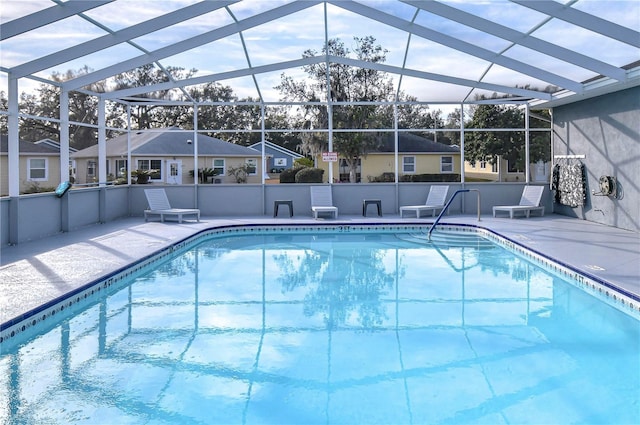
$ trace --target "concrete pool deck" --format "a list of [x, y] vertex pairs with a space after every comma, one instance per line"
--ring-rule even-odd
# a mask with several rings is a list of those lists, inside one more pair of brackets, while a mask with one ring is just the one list
[[[145, 222], [142, 217], [133, 217], [96, 225], [13, 246], [3, 246], [0, 250], [0, 324], [4, 323], [101, 277], [108, 275], [153, 253], [203, 230], [222, 226], [255, 224], [266, 225], [297, 224], [303, 225], [326, 224], [370, 224], [377, 223], [429, 225], [434, 218], [400, 218], [397, 214], [381, 217], [341, 216], [337, 219], [315, 220], [309, 216], [280, 218], [262, 217], [202, 217], [200, 222]], [[478, 222], [476, 216], [444, 216], [441, 224], [468, 224], [486, 228], [586, 274], [610, 283], [640, 298], [640, 234], [569, 217], [551, 214], [543, 217], [519, 218], [515, 219], [484, 217]]]

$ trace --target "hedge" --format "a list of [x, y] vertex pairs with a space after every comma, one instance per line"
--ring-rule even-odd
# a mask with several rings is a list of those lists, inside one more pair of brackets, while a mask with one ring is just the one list
[[400, 176], [399, 181], [402, 182], [460, 182], [460, 174], [407, 174]]
[[323, 178], [324, 170], [317, 168], [302, 168], [299, 172], [295, 174], [295, 183], [323, 183]]
[[279, 178], [280, 176], [280, 183], [294, 183], [296, 182], [295, 177], [297, 173], [301, 170], [305, 168], [306, 167], [293, 167], [295, 168], [286, 169], [281, 172]]

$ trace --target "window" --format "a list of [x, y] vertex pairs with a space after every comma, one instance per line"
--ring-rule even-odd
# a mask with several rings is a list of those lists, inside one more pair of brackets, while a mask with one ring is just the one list
[[87, 177], [95, 177], [96, 175], [96, 161], [94, 160], [89, 160], [87, 163]]
[[70, 160], [69, 163], [69, 178], [72, 183], [75, 182], [76, 174], [77, 171], [76, 166], [76, 160]]
[[224, 176], [225, 174], [225, 159], [214, 159], [213, 162], [213, 168], [216, 173], [216, 175], [220, 176]]
[[480, 161], [480, 168], [482, 169], [486, 169], [486, 161]]
[[137, 169], [144, 170], [156, 170], [157, 172], [151, 175], [150, 180], [162, 180], [162, 160], [158, 159], [141, 159], [137, 161], [138, 165]]
[[30, 158], [28, 161], [28, 180], [33, 181], [43, 181], [48, 180], [48, 175], [47, 158]]
[[521, 170], [520, 166], [517, 161], [508, 160], [507, 163], [507, 168], [509, 173], [520, 173], [524, 171], [522, 170]]
[[441, 159], [441, 173], [452, 173], [453, 171], [453, 157], [451, 156], [442, 156]]
[[257, 159], [253, 158], [249, 158], [245, 160], [245, 162], [247, 166], [247, 173], [250, 175], [256, 175], [257, 173]]
[[127, 164], [127, 160], [125, 159], [117, 159], [116, 161], [115, 159], [116, 169], [116, 177], [121, 178], [127, 178], [127, 173], [128, 169]]
[[[339, 162], [339, 178], [338, 176], [340, 182], [350, 182], [351, 177], [350, 174], [351, 171], [348, 163], [346, 159], [340, 157]], [[356, 162], [355, 175], [355, 182], [361, 182], [361, 158], [358, 158]]]
[[403, 165], [402, 167], [403, 173], [415, 173], [415, 157], [413, 156], [407, 156], [403, 157]]

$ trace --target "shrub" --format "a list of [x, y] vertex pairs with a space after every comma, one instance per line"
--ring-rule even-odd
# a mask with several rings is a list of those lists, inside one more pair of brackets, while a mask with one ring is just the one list
[[295, 183], [322, 183], [323, 179], [324, 170], [317, 168], [302, 168], [299, 172], [295, 174]]
[[294, 183], [296, 182], [295, 177], [297, 173], [301, 170], [305, 168], [306, 167], [293, 167], [295, 168], [287, 169], [283, 170], [280, 174], [280, 183]]
[[55, 187], [41, 186], [38, 182], [32, 181], [30, 183], [29, 181], [27, 188], [21, 193], [24, 194], [30, 194], [48, 192], [53, 192], [57, 189]]
[[314, 166], [314, 162], [310, 158], [304, 157], [294, 160], [294, 168], [301, 167], [299, 168], [308, 167], [312, 167]]
[[246, 183], [249, 175], [255, 172], [255, 167], [249, 164], [245, 163], [237, 167], [229, 167], [228, 170], [229, 174], [233, 176], [238, 184]]
[[412, 175], [410, 174], [407, 174], [400, 176], [399, 181], [404, 182], [460, 182], [460, 174], [416, 174]]
[[395, 174], [390, 172], [385, 172], [381, 174], [381, 175], [373, 177], [372, 176], [368, 176], [368, 181], [371, 182], [394, 182], [395, 180]]

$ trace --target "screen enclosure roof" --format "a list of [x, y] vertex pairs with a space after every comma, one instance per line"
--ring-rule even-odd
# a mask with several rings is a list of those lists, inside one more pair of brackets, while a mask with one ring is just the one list
[[[282, 74], [304, 80], [303, 65], [336, 63], [385, 72], [400, 91], [428, 103], [471, 103], [481, 95], [529, 101], [534, 106], [549, 107], [640, 85], [640, 2], [628, 0], [575, 0], [562, 2], [543, 0], [443, 1], [389, 0], [353, 1], [274, 0], [210, 1], [168, 0], [68, 0], [0, 0], [0, 76], [4, 92], [10, 78], [16, 78], [21, 93], [48, 81], [67, 90], [95, 91], [105, 98], [131, 101], [167, 89], [171, 100], [190, 102], [187, 88], [214, 81], [232, 88], [235, 96], [266, 102], [280, 102], [281, 96], [277, 89]], [[117, 90], [112, 76], [149, 64], [164, 72], [173, 67], [196, 71], [187, 78], [175, 79], [168, 74], [165, 82]], [[386, 61], [376, 63], [358, 60], [354, 54], [343, 57], [323, 54], [326, 40], [339, 38], [352, 53], [356, 47], [354, 37], [372, 36], [386, 51]], [[64, 75], [74, 70], [74, 79], [52, 79], [53, 74]], [[307, 49], [315, 52], [311, 57], [302, 57]]]

